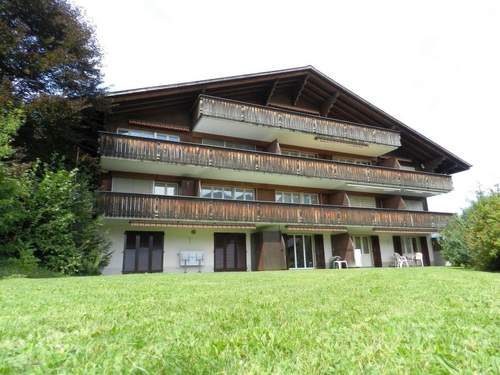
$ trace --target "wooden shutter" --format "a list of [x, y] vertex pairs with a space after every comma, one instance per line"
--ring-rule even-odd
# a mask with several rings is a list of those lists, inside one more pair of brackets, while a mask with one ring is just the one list
[[398, 253], [398, 254], [402, 255], [402, 248], [401, 237], [399, 236], [393, 236], [393, 242], [394, 252]]
[[286, 234], [282, 234], [282, 247], [285, 254], [285, 269], [289, 269], [290, 267], [290, 259], [287, 248], [288, 235]]
[[262, 270], [261, 265], [262, 242], [262, 232], [256, 232], [251, 235], [251, 246], [252, 250], [251, 261], [251, 267], [252, 271], [255, 271]]
[[373, 258], [374, 266], [377, 267], [382, 267], [382, 261], [381, 257], [380, 244], [379, 237], [376, 235], [372, 236], [371, 237], [372, 246]]
[[325, 268], [325, 261], [324, 246], [323, 235], [321, 234], [317, 234], [315, 235], [314, 236], [314, 241], [316, 260], [316, 268], [323, 269]]
[[425, 266], [430, 266], [430, 260], [427, 242], [427, 238], [425, 237], [420, 237], [421, 250], [422, 250], [423, 257], [423, 261]]
[[180, 195], [189, 196], [194, 196], [196, 192], [195, 191], [196, 187], [195, 182], [194, 180], [182, 180], [180, 186]]
[[214, 233], [214, 271], [223, 271], [225, 266], [224, 258], [225, 248], [225, 238], [223, 234], [221, 233]]
[[151, 267], [150, 272], [163, 272], [163, 232], [156, 232], [151, 234], [150, 242], [151, 260]]
[[214, 271], [246, 271], [246, 235], [243, 233], [214, 233]]
[[349, 263], [354, 263], [354, 247], [351, 238], [348, 233], [343, 233], [341, 234], [333, 235], [331, 236], [333, 255], [338, 256], [345, 260]]
[[236, 268], [241, 271], [246, 271], [247, 267], [246, 256], [246, 235], [244, 234], [237, 234], [236, 237]]

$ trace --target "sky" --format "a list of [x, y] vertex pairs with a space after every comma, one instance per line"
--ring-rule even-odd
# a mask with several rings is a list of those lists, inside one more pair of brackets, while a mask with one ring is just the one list
[[455, 191], [429, 199], [429, 210], [455, 213], [466, 206], [479, 187], [486, 189], [500, 183], [500, 17], [500, 0], [452, 1], [411, 1], [326, 1], [244, 1], [74, 0], [95, 27], [98, 41], [104, 53], [103, 68], [106, 86], [111, 90], [128, 89], [312, 65], [341, 84], [473, 165], [471, 170], [453, 175]]

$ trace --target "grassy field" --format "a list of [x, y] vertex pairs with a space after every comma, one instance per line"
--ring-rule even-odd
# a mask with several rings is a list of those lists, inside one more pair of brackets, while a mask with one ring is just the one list
[[500, 275], [455, 269], [434, 268], [416, 269], [331, 270], [209, 274], [165, 274], [53, 279], [0, 279], [0, 373], [36, 372], [99, 373], [331, 373], [336, 371], [375, 373], [444, 373], [455, 372], [478, 373], [500, 373]]

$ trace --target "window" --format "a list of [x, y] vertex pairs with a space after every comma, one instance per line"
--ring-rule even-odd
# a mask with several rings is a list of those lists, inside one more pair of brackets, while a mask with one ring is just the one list
[[424, 211], [424, 208], [423, 201], [419, 200], [415, 200], [405, 199], [406, 208], [407, 210], [420, 211]]
[[154, 194], [157, 195], [163, 195], [172, 196], [177, 195], [177, 193], [178, 187], [176, 183], [170, 183], [156, 182], [155, 180], [154, 187]]
[[349, 205], [353, 207], [361, 207], [372, 208], [376, 208], [376, 202], [375, 198], [370, 196], [352, 195], [348, 194], [349, 201]]
[[361, 250], [363, 254], [370, 254], [371, 252], [371, 241], [369, 237], [367, 236], [354, 236], [353, 239], [355, 248]]
[[201, 197], [205, 198], [222, 199], [242, 200], [251, 201], [255, 200], [255, 193], [254, 189], [237, 188], [231, 187], [209, 186], [203, 186], [201, 192]]
[[318, 158], [318, 155], [314, 153], [308, 152], [304, 152], [292, 150], [282, 150], [281, 153], [283, 155], [299, 157], [310, 158]]
[[180, 137], [178, 135], [174, 135], [158, 132], [149, 131], [134, 129], [119, 129], [116, 131], [120, 134], [122, 134], [139, 137], [156, 139], [163, 140], [178, 142], [180, 141]]
[[402, 247], [403, 253], [408, 255], [412, 255], [417, 252], [421, 252], [420, 247], [420, 241], [415, 237], [401, 237]]
[[275, 201], [282, 203], [293, 203], [297, 204], [301, 203], [306, 204], [319, 204], [319, 199], [318, 194], [314, 193], [310, 193], [288, 192], [282, 192], [278, 191], [275, 195]]
[[372, 162], [368, 160], [356, 159], [342, 158], [334, 156], [332, 156], [332, 160], [334, 161], [348, 163], [363, 165], [372, 165]]
[[202, 144], [213, 146], [231, 148], [247, 150], [254, 151], [256, 150], [256, 146], [254, 145], [239, 143], [230, 141], [215, 139], [211, 139], [206, 138], [202, 139]]
[[314, 263], [314, 256], [315, 252], [312, 237], [311, 235], [285, 235], [285, 243], [287, 255], [288, 268], [292, 269], [309, 268], [313, 268], [315, 264]]

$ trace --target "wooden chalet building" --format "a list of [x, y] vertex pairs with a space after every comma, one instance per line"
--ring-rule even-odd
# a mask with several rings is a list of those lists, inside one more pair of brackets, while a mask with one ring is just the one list
[[279, 270], [309, 268], [325, 268], [333, 255], [340, 255], [354, 267], [391, 266], [394, 252], [405, 254], [422, 252], [427, 266], [436, 262], [430, 239], [450, 219], [450, 213], [428, 212], [426, 198], [453, 190], [451, 174], [469, 169], [469, 164], [340, 85], [311, 66], [225, 78], [115, 92], [111, 94], [113, 112], [100, 137], [102, 181], [99, 203], [112, 244], [112, 259], [104, 274], [139, 272]]

